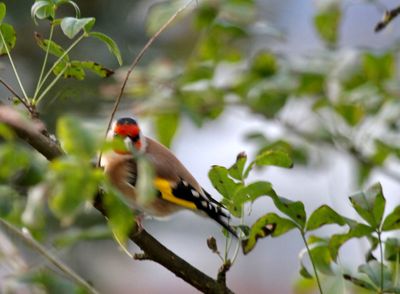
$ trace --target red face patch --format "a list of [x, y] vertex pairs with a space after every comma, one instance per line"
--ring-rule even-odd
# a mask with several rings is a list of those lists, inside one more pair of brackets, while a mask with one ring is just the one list
[[124, 137], [135, 137], [139, 134], [139, 130], [140, 131], [138, 126], [133, 124], [117, 124], [114, 129], [114, 133]]

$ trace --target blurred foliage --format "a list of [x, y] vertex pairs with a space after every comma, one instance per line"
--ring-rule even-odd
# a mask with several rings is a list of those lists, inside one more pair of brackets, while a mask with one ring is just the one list
[[[306, 214], [306, 203], [279, 196], [269, 181], [248, 182], [250, 173], [259, 168], [272, 166], [284, 168], [309, 164], [321, 145], [344, 152], [356, 163], [355, 181], [361, 191], [373, 171], [379, 170], [400, 182], [400, 174], [391, 167], [399, 165], [400, 152], [398, 86], [399, 80], [397, 46], [378, 51], [364, 48], [350, 51], [341, 50], [341, 28], [346, 16], [344, 12], [345, 1], [318, 1], [312, 23], [323, 47], [314, 55], [304, 55], [278, 51], [276, 44], [284, 45], [285, 39], [276, 37], [276, 29], [269, 28], [262, 32], [271, 39], [255, 51], [251, 44], [259, 37], [257, 3], [251, 0], [205, 0], [193, 2], [194, 9], [187, 10], [173, 24], [193, 41], [187, 54], [174, 61], [166, 54], [135, 70], [128, 82], [126, 94], [131, 98], [137, 115], [153, 117], [155, 132], [162, 143], [169, 146], [184, 119], [188, 118], [200, 127], [206, 122], [218, 119], [223, 112], [235, 107], [240, 107], [279, 127], [282, 134], [277, 138], [258, 130], [247, 133], [247, 140], [257, 145], [257, 152], [251, 161], [242, 153], [230, 167], [213, 166], [209, 173], [210, 182], [222, 196], [222, 203], [233, 216], [241, 220], [237, 226], [244, 255], [250, 253], [261, 239], [280, 236], [294, 229], [301, 235], [306, 247], [300, 254], [300, 280], [295, 289], [300, 293], [313, 292], [318, 285], [320, 292], [337, 293], [337, 281], [349, 281], [353, 287], [380, 293], [400, 293], [398, 284], [400, 240], [393, 236], [383, 239], [382, 234], [400, 229], [400, 206], [389, 211], [380, 183], [348, 197], [359, 219], [350, 218], [339, 213], [332, 207], [324, 205]], [[112, 187], [100, 169], [94, 168], [91, 161], [99, 150], [113, 147], [99, 141], [75, 117], [63, 116], [57, 122], [56, 135], [67, 155], [47, 163], [32, 150], [17, 140], [10, 129], [0, 124], [0, 216], [3, 221], [29, 231], [35, 239], [60, 248], [70, 248], [80, 240], [110, 238], [111, 230], [120, 242], [126, 241], [134, 222], [134, 217], [122, 195]], [[92, 37], [103, 42], [121, 65], [122, 57], [116, 42], [105, 34], [92, 31], [95, 17], [81, 17], [78, 5], [70, 0], [34, 1], [31, 12], [34, 23], [45, 22], [50, 25], [49, 38], [35, 33], [36, 44], [47, 55], [55, 59], [46, 74], [42, 70], [34, 96], [24, 97], [30, 105], [36, 105], [51, 90], [43, 86], [48, 76], [54, 75], [47, 85], [52, 87], [61, 77], [83, 80], [88, 70], [102, 77], [108, 77], [113, 71], [92, 61], [71, 59], [70, 52], [81, 39]], [[15, 271], [13, 277], [17, 283], [33, 285], [51, 293], [56, 286], [57, 291], [69, 293], [82, 291], [79, 286], [43, 265], [38, 272], [36, 267], [23, 272]], [[355, 272], [344, 270], [338, 262], [340, 250], [345, 243], [354, 238], [367, 238], [371, 244], [363, 262]], [[183, 5], [182, 1], [172, 0], [154, 4], [147, 15], [146, 30], [150, 37]], [[17, 46], [15, 30], [7, 21], [5, 4], [0, 3], [0, 55], [8, 55]], [[100, 186], [104, 191], [110, 231], [100, 219], [86, 221], [94, 211], [86, 206], [95, 196]], [[277, 209], [261, 216], [250, 226], [245, 223], [254, 201], [267, 196]], [[116, 74], [116, 83], [103, 87], [105, 94], [116, 94], [128, 69], [122, 67]], [[151, 194], [148, 175], [152, 172], [144, 160], [142, 167], [146, 174], [141, 180], [140, 188], [144, 194]], [[335, 225], [343, 228], [327, 237], [321, 237], [314, 232], [327, 225]], [[68, 46], [51, 37], [54, 28], [73, 41]], [[75, 15], [58, 18], [59, 6], [69, 6]], [[237, 257], [237, 251], [232, 255], [225, 254], [224, 262]], [[218, 252], [216, 243], [211, 245], [213, 252]], [[180, 42], [171, 38], [172, 47]], [[14, 257], [6, 256], [5, 263]], [[181, 54], [173, 51], [171, 57]], [[307, 281], [315, 278], [317, 283]]]

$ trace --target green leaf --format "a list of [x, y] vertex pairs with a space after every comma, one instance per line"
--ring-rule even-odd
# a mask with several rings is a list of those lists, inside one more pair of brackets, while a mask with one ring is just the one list
[[225, 198], [231, 199], [232, 197], [240, 186], [242, 186], [235, 182], [228, 176], [228, 171], [225, 167], [214, 165], [210, 170], [208, 175], [213, 185], [221, 195]]
[[306, 220], [306, 213], [304, 208], [304, 204], [300, 201], [292, 201], [283, 197], [279, 197], [272, 189], [267, 196], [271, 197], [277, 209], [278, 209], [283, 213], [288, 216], [302, 229], [304, 229]]
[[104, 196], [104, 203], [107, 214], [108, 219], [108, 223], [115, 236], [119, 242], [124, 243], [128, 240], [128, 237], [132, 230], [135, 224], [135, 219], [131, 208], [127, 205], [126, 200], [123, 195], [122, 195], [110, 185], [106, 185], [106, 192]]
[[155, 120], [155, 125], [157, 137], [161, 143], [167, 147], [170, 147], [174, 136], [175, 135], [179, 125], [180, 119], [179, 113], [168, 113], [164, 114], [156, 115]]
[[21, 200], [22, 198], [20, 194], [8, 185], [0, 185], [0, 218], [1, 218], [16, 224], [20, 224], [21, 222], [20, 220], [23, 209], [23, 204]]
[[48, 49], [49, 53], [57, 57], [60, 57], [64, 55], [63, 60], [65, 61], [69, 61], [69, 57], [67, 53], [64, 56], [65, 51], [62, 47], [53, 41], [48, 40], [43, 38], [40, 34], [35, 32], [34, 36], [37, 43], [40, 48], [47, 52]]
[[396, 230], [400, 229], [400, 205], [396, 207], [395, 207], [393, 211], [387, 215], [383, 223], [382, 228], [383, 231], [389, 231]]
[[98, 39], [106, 44], [109, 50], [116, 58], [120, 66], [123, 63], [121, 54], [117, 44], [116, 45], [115, 41], [108, 36], [102, 33], [98, 32], [91, 32], [88, 35]]
[[313, 212], [310, 216], [307, 222], [306, 229], [306, 231], [311, 231], [319, 228], [325, 225], [332, 224], [336, 224], [342, 226], [346, 224], [346, 222], [344, 218], [330, 207], [327, 205], [322, 205]]
[[304, 262], [301, 262], [300, 266], [300, 272], [299, 270], [300, 275], [306, 279], [313, 279], [313, 276], [308, 270], [303, 263]]
[[244, 169], [247, 159], [247, 155], [243, 152], [241, 153], [239, 153], [236, 159], [236, 161], [228, 170], [229, 175], [233, 178], [240, 181], [243, 180], [243, 173]]
[[381, 224], [386, 202], [382, 192], [382, 186], [378, 183], [368, 188], [367, 192], [360, 192], [354, 195], [349, 197], [352, 204], [357, 213], [375, 229], [379, 229]]
[[392, 52], [387, 53], [382, 55], [375, 55], [371, 53], [365, 53], [363, 56], [363, 67], [367, 82], [370, 81], [379, 85], [383, 81], [393, 78], [396, 72], [396, 60]]
[[301, 73], [299, 77], [299, 85], [297, 90], [300, 95], [320, 95], [324, 93], [326, 78], [327, 77], [323, 74], [315, 73]]
[[271, 165], [276, 166], [287, 168], [291, 168], [293, 165], [293, 163], [291, 159], [287, 153], [279, 150], [266, 150], [261, 154], [256, 157], [255, 161], [254, 161], [256, 165], [261, 166]]
[[82, 162], [82, 159], [74, 158], [66, 158], [54, 161], [50, 163], [50, 168], [51, 172], [48, 181], [52, 192], [50, 202], [50, 207], [56, 216], [67, 222], [71, 221], [82, 207], [85, 201], [92, 199], [94, 197], [103, 174], [100, 170], [95, 170], [91, 167], [90, 162]]
[[331, 265], [333, 260], [330, 254], [329, 247], [327, 240], [319, 237], [314, 236], [310, 236], [307, 242], [308, 242], [310, 250], [310, 253], [315, 266], [316, 266], [317, 270], [327, 275], [332, 275], [333, 271]]
[[350, 229], [347, 233], [343, 234], [334, 234], [331, 238], [329, 242], [329, 246], [332, 258], [335, 260], [337, 259], [338, 253], [341, 246], [349, 240], [353, 238], [358, 238], [365, 237], [371, 235], [374, 231], [374, 229], [369, 226], [353, 221], [347, 220], [348, 225], [349, 223]]
[[365, 111], [366, 113], [364, 106], [360, 103], [341, 103], [335, 106], [335, 108], [336, 112], [341, 115], [342, 118], [351, 126], [355, 126], [359, 124], [364, 118], [366, 114]]
[[10, 141], [14, 139], [15, 138], [15, 134], [13, 130], [8, 126], [3, 123], [0, 123], [0, 138], [5, 140], [6, 141]]
[[60, 73], [63, 72], [62, 76], [65, 78], [74, 78], [78, 80], [83, 80], [86, 76], [86, 75], [82, 62], [78, 61], [67, 62], [61, 61], [56, 66], [52, 72], [56, 75], [62, 74]]
[[6, 5], [2, 2], [0, 2], [0, 24], [2, 23], [4, 18], [6, 14]]
[[400, 263], [400, 240], [396, 238], [387, 238], [385, 241], [385, 250], [384, 254], [385, 260], [393, 262], [397, 262]]
[[95, 62], [91, 61], [72, 61], [71, 66], [72, 64], [72, 68], [74, 68], [74, 66], [79, 67], [90, 70], [90, 71], [99, 76], [103, 78], [105, 78], [110, 76], [115, 72]]
[[93, 17], [87, 18], [66, 17], [62, 19], [61, 24], [61, 28], [63, 32], [68, 38], [73, 39], [81, 30], [85, 30], [85, 32], [88, 32], [93, 26], [95, 22], [95, 20]]
[[25, 149], [20, 146], [13, 143], [7, 144], [0, 144], [0, 183], [7, 183], [15, 177], [20, 172], [25, 170], [29, 167], [30, 161], [32, 155]]
[[10, 51], [15, 47], [16, 41], [16, 33], [14, 29], [11, 25], [4, 23], [3, 22], [0, 26], [0, 30], [5, 42], [5, 45], [1, 38], [0, 41], [0, 55], [8, 54], [7, 53], [7, 48], [9, 52]]
[[268, 213], [260, 218], [255, 222], [251, 228], [250, 233], [248, 239], [242, 241], [242, 245], [243, 253], [245, 254], [249, 253], [253, 249], [256, 244], [258, 239], [267, 237], [268, 236], [277, 237], [284, 234], [293, 229], [296, 228], [296, 224], [289, 219], [283, 218], [278, 215], [274, 213]]
[[55, 18], [55, 14], [56, 6], [52, 3], [53, 2], [48, 0], [44, 0], [42, 1], [37, 1], [32, 5], [31, 10], [31, 16], [35, 23], [36, 23], [36, 18], [41, 19], [48, 19], [52, 20]]
[[[380, 288], [381, 286], [381, 263], [375, 260], [371, 260], [366, 264], [360, 265], [358, 268], [358, 272], [366, 274], [371, 281], [376, 287], [376, 288]], [[391, 273], [387, 266], [385, 264], [383, 267], [383, 287], [384, 289], [390, 287], [392, 287], [391, 277]]]
[[314, 24], [317, 31], [321, 38], [329, 45], [336, 45], [338, 38], [339, 27], [341, 22], [342, 14], [340, 6], [337, 2], [333, 2], [333, 4], [326, 7], [322, 10], [317, 13], [314, 18]]
[[78, 120], [70, 116], [66, 116], [59, 119], [57, 125], [57, 134], [62, 144], [63, 148], [68, 154], [75, 155], [82, 158], [89, 160], [96, 154], [97, 149], [96, 145], [95, 140], [91, 132], [83, 128]]
[[262, 51], [255, 55], [252, 61], [251, 68], [250, 67], [251, 72], [260, 78], [265, 78], [269, 77], [273, 75], [277, 72], [278, 68], [278, 66], [275, 55], [271, 53], [266, 51]]
[[377, 288], [369, 282], [364, 279], [360, 278], [354, 277], [348, 274], [344, 274], [343, 277], [346, 280], [350, 282], [359, 287], [370, 290], [375, 291], [377, 290]]

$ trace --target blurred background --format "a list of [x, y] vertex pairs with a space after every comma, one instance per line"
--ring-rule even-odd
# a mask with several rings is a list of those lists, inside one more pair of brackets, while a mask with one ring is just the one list
[[[131, 76], [117, 116], [133, 115], [138, 118], [145, 133], [169, 146], [205, 188], [216, 198], [220, 197], [207, 178], [211, 165], [231, 166], [238, 153], [244, 151], [253, 159], [264, 147], [284, 141], [288, 144], [295, 165], [292, 169], [270, 167], [253, 172], [247, 182], [259, 179], [270, 181], [279, 195], [290, 199], [304, 201], [308, 213], [324, 203], [350, 217], [356, 217], [347, 196], [380, 180], [390, 209], [398, 205], [399, 178], [398, 165], [398, 95], [397, 52], [400, 33], [397, 19], [379, 34], [373, 31], [385, 10], [395, 8], [399, 1], [323, 1], [294, 0], [218, 1], [194, 2], [152, 45]], [[103, 136], [114, 101], [129, 65], [151, 34], [186, 1], [160, 1], [111, 0], [77, 1], [83, 17], [96, 17], [95, 29], [112, 37], [120, 48], [124, 62], [122, 68], [103, 44], [95, 40], [88, 40], [75, 48], [70, 55], [82, 60], [91, 59], [116, 72], [105, 80], [89, 74], [84, 81], [65, 79], [56, 86], [38, 109], [50, 131], [54, 132], [57, 119], [66, 114], [73, 115], [99, 139]], [[130, 261], [106, 232], [95, 240], [74, 240], [72, 245], [60, 246], [50, 240], [48, 244], [58, 256], [102, 293], [198, 293], [194, 289], [157, 264], [149, 261]], [[300, 269], [298, 256], [304, 245], [298, 232], [293, 231], [281, 237], [260, 240], [254, 250], [245, 256], [241, 253], [228, 275], [228, 286], [237, 293], [307, 293], [298, 282]], [[163, 244], [193, 265], [211, 276], [216, 276], [221, 261], [207, 248], [206, 239], [211, 235], [216, 237], [219, 246], [223, 248], [224, 238], [217, 224], [190, 212], [181, 212], [165, 221], [145, 220], [144, 227]], [[17, 43], [12, 53], [21, 78], [29, 92], [33, 91], [44, 53], [35, 43], [33, 31], [48, 37], [48, 23], [42, 20], [35, 26], [30, 14], [31, 1], [7, 1], [7, 20], [17, 31]], [[342, 266], [354, 271], [368, 247], [366, 241], [352, 240], [341, 251]], [[253, 203], [251, 215], [245, 217], [245, 223], [251, 225], [260, 216], [275, 209], [270, 198], [262, 198]], [[0, 77], [17, 89], [18, 85], [6, 56], [0, 58]], [[34, 266], [44, 262], [11, 234], [10, 238], [25, 251], [28, 264]], [[102, 218], [90, 210], [77, 225], [102, 224]], [[333, 293], [347, 293], [342, 284], [327, 280], [326, 286]], [[3, 262], [0, 266], [0, 279], [7, 280], [13, 270]], [[376, 74], [366, 75], [365, 56], [369, 56]], [[62, 232], [68, 238], [69, 227], [50, 233], [62, 239]], [[68, 38], [57, 33], [54, 40], [61, 44], [68, 44]], [[318, 231], [322, 235], [329, 235], [342, 229], [337, 227]], [[0, 88], [2, 103], [9, 103], [7, 90]], [[65, 7], [60, 12], [61, 16], [73, 14], [73, 7]], [[377, 141], [389, 145], [384, 156]], [[130, 242], [129, 251], [140, 252], [136, 246]]]

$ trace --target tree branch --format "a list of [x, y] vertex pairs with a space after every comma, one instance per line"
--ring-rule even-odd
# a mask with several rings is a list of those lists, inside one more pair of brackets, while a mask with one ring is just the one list
[[379, 32], [382, 30], [400, 14], [400, 6], [391, 10], [385, 11], [385, 12], [381, 21], [377, 23], [377, 24], [375, 27], [375, 32]]
[[[197, 289], [205, 293], [233, 293], [225, 284], [210, 277], [188, 263], [161, 244], [157, 240], [144, 230], [138, 230], [134, 228], [129, 237], [131, 241], [138, 245], [144, 252], [145, 259], [151, 260], [158, 263]], [[42, 154], [50, 161], [64, 154], [61, 148], [48, 137], [43, 134], [38, 127], [32, 124], [32, 122], [23, 118], [20, 113], [8, 106], [0, 106], [0, 122], [5, 124], [14, 130], [18, 137], [30, 144], [35, 149]], [[102, 200], [99, 192], [94, 203], [95, 208], [106, 217], [106, 212], [103, 207]]]

